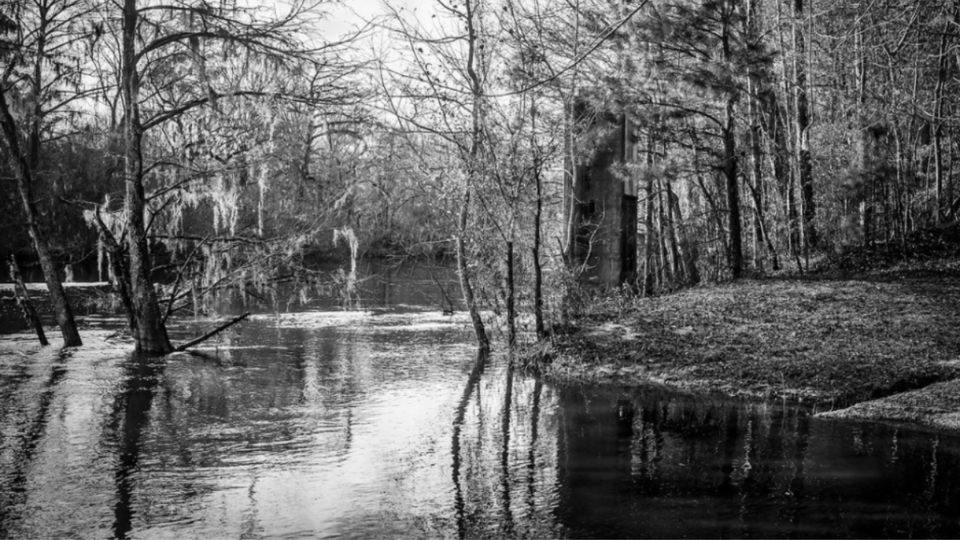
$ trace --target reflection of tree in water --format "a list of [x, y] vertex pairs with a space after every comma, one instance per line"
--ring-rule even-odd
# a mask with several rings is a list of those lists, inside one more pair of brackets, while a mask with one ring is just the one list
[[116, 490], [116, 497], [112, 530], [116, 538], [126, 538], [132, 529], [135, 512], [133, 503], [135, 489], [138, 485], [137, 475], [141, 458], [143, 430], [147, 424], [156, 386], [163, 369], [162, 359], [153, 359], [133, 354], [126, 364], [123, 384], [121, 389], [117, 394], [108, 424], [109, 428], [105, 436], [112, 440], [117, 452], [116, 468], [114, 478]]
[[[17, 523], [22, 517], [18, 511], [27, 498], [28, 471], [32, 465], [40, 443], [47, 429], [49, 414], [58, 386], [67, 373], [67, 362], [71, 355], [71, 349], [64, 349], [58, 354], [47, 379], [44, 383], [38, 401], [36, 412], [15, 441], [12, 450], [12, 458], [13, 470], [11, 474], [3, 476], [3, 481], [0, 485], [0, 538], [13, 538], [23, 535], [17, 533]], [[5, 390], [11, 391], [4, 397], [11, 398], [17, 384], [5, 385]], [[22, 370], [20, 374], [24, 383], [27, 379], [27, 370]], [[7, 420], [6, 415], [0, 418]]]
[[511, 511], [511, 499], [510, 492], [511, 488], [510, 467], [510, 439], [511, 405], [513, 394], [513, 383], [514, 375], [512, 363], [508, 363], [506, 371], [506, 380], [503, 395], [503, 406], [500, 413], [501, 417], [501, 428], [500, 471], [502, 523], [503, 531], [505, 536], [512, 536], [514, 531], [513, 517]]
[[878, 425], [859, 426], [814, 420], [806, 409], [785, 404], [745, 402], [681, 395], [654, 389], [622, 394], [565, 389], [561, 393], [563, 413], [558, 477], [561, 499], [555, 514], [571, 536], [649, 537], [706, 536], [760, 537], [885, 536], [956, 536], [960, 529], [952, 514], [960, 500], [960, 488], [946, 488], [932, 480], [960, 465], [960, 449], [956, 443], [947, 454], [932, 436], [912, 431], [909, 451], [903, 433]]
[[456, 516], [458, 536], [463, 539], [467, 534], [466, 509], [461, 481], [462, 455], [462, 430], [469, 402], [484, 370], [488, 355], [482, 351], [478, 351], [476, 360], [466, 383], [464, 391], [456, 407], [454, 416], [451, 453], [453, 458], [452, 471], [452, 478], [454, 485], [454, 509]]
[[[155, 389], [156, 397], [148, 432], [142, 434], [142, 445], [152, 458], [146, 467], [159, 471], [179, 470], [177, 475], [148, 476], [140, 486], [138, 501], [156, 501], [164, 504], [137, 504], [147, 523], [173, 522], [206, 511], [207, 497], [217, 489], [220, 476], [203, 472], [219, 468], [235, 468], [235, 472], [226, 474], [249, 480], [246, 496], [249, 506], [244, 515], [243, 531], [259, 531], [257, 485], [263, 470], [297, 460], [305, 449], [330, 457], [349, 455], [353, 423], [352, 406], [362, 389], [348, 352], [342, 350], [341, 343], [330, 336], [334, 329], [270, 328], [247, 328], [242, 340], [232, 334], [228, 343], [239, 347], [207, 353], [170, 356], [160, 386]], [[291, 343], [282, 349], [270, 348], [269, 343]], [[268, 344], [265, 348], [248, 347], [260, 343]], [[271, 333], [266, 338], [257, 332]]]
[[554, 537], [558, 535], [550, 511], [555, 482], [555, 459], [549, 449], [556, 447], [554, 416], [556, 403], [541, 381], [518, 373], [502, 359], [479, 356], [465, 383], [464, 391], [455, 408], [452, 436], [452, 453], [453, 507], [457, 533], [461, 537]]

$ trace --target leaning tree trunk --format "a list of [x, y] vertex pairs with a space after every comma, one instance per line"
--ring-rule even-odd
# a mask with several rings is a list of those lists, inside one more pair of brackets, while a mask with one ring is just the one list
[[12, 168], [16, 177], [20, 196], [28, 230], [38, 256], [64, 342], [67, 347], [82, 345], [82, 341], [50, 250], [44, 228], [39, 218], [39, 213], [36, 207], [32, 190], [33, 172], [28, 162], [22, 154], [16, 125], [7, 103], [5, 94], [0, 88], [0, 122], [9, 153]]
[[124, 143], [126, 232], [131, 307], [133, 311], [130, 318], [137, 322], [133, 330], [137, 351], [145, 353], [165, 354], [173, 351], [160, 311], [156, 293], [150, 280], [151, 266], [148, 252], [144, 216], [146, 209], [143, 181], [142, 144], [142, 127], [139, 120], [138, 101], [139, 84], [135, 51], [138, 16], [136, 0], [125, 0], [123, 10], [122, 98], [125, 110], [123, 129]]
[[20, 307], [25, 320], [34, 328], [41, 346], [47, 346], [49, 343], [46, 337], [41, 320], [33, 305], [32, 299], [19, 271], [18, 265], [14, 255], [11, 255], [9, 262], [9, 274], [14, 286], [14, 295], [17, 303]]
[[470, 187], [468, 183], [459, 216], [459, 225], [456, 240], [456, 253], [458, 274], [465, 303], [470, 316], [479, 349], [483, 351], [489, 350], [489, 341], [486, 335], [485, 327], [477, 305], [470, 279], [467, 261], [466, 246], [466, 231], [469, 213], [470, 197]]

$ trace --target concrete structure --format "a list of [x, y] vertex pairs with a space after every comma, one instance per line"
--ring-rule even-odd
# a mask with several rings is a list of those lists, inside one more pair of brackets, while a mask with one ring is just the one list
[[[581, 140], [594, 148], [588, 157], [576, 163], [576, 181], [567, 173], [565, 189], [565, 222], [573, 225], [574, 240], [573, 263], [585, 264], [585, 270], [581, 276], [581, 283], [613, 288], [637, 279], [637, 219], [638, 215], [637, 180], [633, 174], [627, 174], [624, 166], [637, 158], [637, 139], [634, 126], [624, 114], [619, 117], [610, 115], [599, 119]], [[568, 158], [568, 172], [572, 166]], [[590, 141], [591, 134], [596, 137]]]

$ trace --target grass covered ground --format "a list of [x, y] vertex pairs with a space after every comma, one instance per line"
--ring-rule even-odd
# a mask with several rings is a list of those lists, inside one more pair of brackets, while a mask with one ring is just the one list
[[572, 330], [557, 334], [541, 366], [547, 376], [556, 380], [625, 383], [655, 382], [686, 389], [763, 397], [790, 397], [814, 401], [830, 409], [862, 404], [837, 415], [909, 422], [960, 430], [960, 399], [955, 391], [960, 387], [960, 336], [960, 258], [949, 247], [928, 258], [904, 251], [901, 245], [884, 255], [875, 248], [829, 258], [822, 266], [824, 272], [815, 275], [744, 280], [718, 286], [700, 287], [654, 298], [626, 300], [613, 298], [598, 302], [569, 325]]

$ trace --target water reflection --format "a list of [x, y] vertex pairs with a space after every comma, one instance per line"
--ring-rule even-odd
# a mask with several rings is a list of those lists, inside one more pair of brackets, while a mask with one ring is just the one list
[[[0, 353], [0, 537], [133, 537], [150, 538], [296, 536], [501, 537], [958, 537], [960, 529], [954, 510], [960, 502], [960, 441], [953, 437], [867, 424], [827, 422], [813, 418], [809, 410], [784, 402], [761, 403], [678, 394], [656, 387], [629, 389], [555, 386], [513, 369], [503, 355], [478, 356], [471, 347], [467, 319], [405, 308], [400, 310], [264, 315], [224, 333], [195, 354], [174, 354], [161, 363], [141, 362], [121, 348], [101, 344], [72, 351], [69, 357]], [[172, 330], [178, 338], [195, 334], [210, 321], [183, 322]]]
[[510, 437], [511, 403], [513, 396], [513, 372], [512, 363], [508, 362], [505, 376], [506, 380], [503, 395], [503, 406], [500, 414], [501, 418], [501, 447], [500, 456], [501, 494], [503, 515], [502, 520], [503, 532], [507, 535], [513, 536], [514, 526], [511, 510], [511, 499], [510, 495], [511, 487], [510, 462]]
[[464, 492], [461, 483], [461, 432], [469, 402], [483, 372], [489, 356], [486, 351], [478, 351], [476, 360], [465, 385], [464, 392], [455, 409], [453, 426], [452, 443], [452, 475], [455, 496], [454, 505], [456, 516], [458, 536], [463, 539], [466, 535]]
[[564, 414], [560, 463], [561, 497], [556, 514], [570, 536], [633, 537], [729, 536], [740, 537], [859, 537], [956, 536], [960, 531], [952, 510], [960, 500], [956, 484], [936, 482], [937, 471], [958, 470], [958, 443], [954, 438], [945, 452], [940, 437], [874, 425], [852, 425], [813, 420], [806, 410], [784, 404], [749, 403], [679, 395], [655, 389], [619, 394], [567, 390], [561, 392]]
[[[20, 429], [16, 436], [12, 437], [9, 445], [3, 443], [4, 457], [11, 456], [3, 462], [10, 467], [8, 472], [4, 469], [3, 482], [3, 489], [0, 493], [0, 538], [12, 538], [16, 533], [19, 517], [17, 510], [24, 505], [27, 494], [28, 473], [34, 464], [36, 452], [46, 432], [50, 410], [57, 387], [67, 373], [67, 361], [71, 356], [69, 348], [58, 353], [47, 378], [40, 387], [35, 410], [31, 410], [33, 403], [18, 403], [22, 410], [9, 410], [7, 402], [15, 400], [19, 386], [14, 384], [4, 385], [8, 391], [4, 397], [4, 413], [14, 417], [19, 413], [24, 414], [18, 420]], [[26, 366], [20, 365], [17, 370], [19, 374], [13, 378], [22, 383], [25, 379]], [[9, 433], [5, 428], [4, 435]]]
[[137, 354], [133, 354], [125, 367], [122, 387], [117, 394], [114, 408], [105, 431], [106, 445], [114, 445], [117, 451], [116, 470], [114, 477], [116, 488], [116, 502], [114, 508], [114, 521], [112, 529], [115, 538], [126, 538], [133, 526], [134, 508], [133, 501], [137, 486], [137, 475], [142, 446], [141, 441], [144, 428], [147, 422], [158, 380], [163, 371], [163, 359]]

